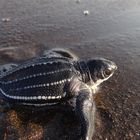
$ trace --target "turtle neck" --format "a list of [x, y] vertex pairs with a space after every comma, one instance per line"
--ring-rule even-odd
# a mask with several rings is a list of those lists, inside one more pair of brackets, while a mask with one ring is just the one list
[[89, 69], [87, 65], [86, 61], [82, 60], [80, 62], [79, 60], [76, 64], [76, 68], [80, 73], [82, 77], [82, 81], [85, 83], [88, 83], [91, 79], [91, 77]]

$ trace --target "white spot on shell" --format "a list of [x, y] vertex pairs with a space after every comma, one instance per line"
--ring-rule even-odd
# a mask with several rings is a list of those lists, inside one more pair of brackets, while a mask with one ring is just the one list
[[69, 82], [72, 80], [70, 79], [66, 80]]
[[53, 96], [50, 98], [54, 99], [57, 97]]
[[48, 99], [51, 99], [51, 96], [48, 96]]
[[53, 83], [49, 83], [53, 86], [55, 84]]
[[40, 96], [38, 96], [39, 101], [42, 97]]
[[33, 96], [33, 100], [36, 100], [38, 98], [35, 96]]
[[41, 96], [43, 97], [41, 98], [45, 100], [47, 98], [45, 96]]
[[47, 86], [50, 86], [49, 82], [48, 84], [47, 82]]
[[57, 96], [56, 99], [58, 99], [62, 96]]

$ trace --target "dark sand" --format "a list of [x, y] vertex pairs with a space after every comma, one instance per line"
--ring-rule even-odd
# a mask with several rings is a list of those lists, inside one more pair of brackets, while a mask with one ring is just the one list
[[[95, 98], [97, 108], [96, 119], [96, 132], [93, 139], [96, 140], [140, 140], [140, 1], [138, 0], [87, 0], [83, 0], [79, 3], [76, 3], [75, 0], [60, 0], [56, 2], [56, 0], [0, 0], [0, 63], [3, 64], [11, 62], [20, 62], [29, 58], [37, 56], [41, 54], [45, 48], [61, 47], [70, 49], [76, 53], [80, 58], [95, 57], [104, 57], [116, 62], [118, 66], [118, 70], [113, 77], [102, 85], [99, 92]], [[4, 104], [1, 100], [0, 112], [0, 140], [73, 140], [78, 133], [79, 128], [75, 118], [70, 115], [59, 112], [32, 112], [21, 109], [4, 110]], [[89, 10], [90, 14], [88, 15], [83, 14], [83, 10]]]

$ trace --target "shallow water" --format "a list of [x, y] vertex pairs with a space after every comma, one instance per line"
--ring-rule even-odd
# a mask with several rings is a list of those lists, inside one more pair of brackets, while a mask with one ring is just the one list
[[[67, 48], [75, 52], [78, 56], [83, 58], [92, 57], [104, 57], [112, 60], [116, 62], [118, 66], [118, 71], [112, 78], [101, 86], [100, 91], [96, 96], [95, 99], [97, 107], [96, 126], [96, 132], [94, 136], [94, 140], [114, 139], [112, 140], [125, 139], [140, 139], [140, 79], [139, 81], [140, 73], [140, 26], [140, 0], [129, 0], [125, 1], [121, 0], [93, 0], [81, 1], [77, 3], [73, 0], [59, 0], [59, 2], [46, 0], [25, 0], [19, 1], [17, 0], [9, 1], [0, 0], [0, 60], [1, 64], [12, 62], [18, 63], [23, 60], [36, 56], [42, 53], [45, 48], [62, 47]], [[34, 112], [28, 112], [20, 110], [9, 110], [3, 113], [3, 105], [1, 105], [0, 127], [1, 139], [9, 140], [14, 139], [49, 139], [74, 139], [76, 130], [78, 134], [78, 129], [76, 121], [71, 118], [66, 119], [68, 115], [62, 115], [64, 114], [54, 112], [49, 114], [44, 112], [38, 114]], [[89, 15], [83, 15], [84, 10], [89, 10]], [[7, 21], [2, 20], [7, 18], [11, 20]], [[44, 120], [40, 120], [43, 116]], [[66, 120], [63, 121], [64, 117]]]

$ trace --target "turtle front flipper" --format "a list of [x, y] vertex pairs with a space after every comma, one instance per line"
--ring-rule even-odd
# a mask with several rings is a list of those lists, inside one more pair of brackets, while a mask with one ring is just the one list
[[80, 121], [81, 127], [81, 134], [80, 138], [83, 140], [92, 140], [92, 138], [94, 130], [94, 126], [95, 112], [95, 104], [92, 97], [91, 91], [88, 89], [81, 89], [78, 94], [76, 101], [76, 113]]
[[0, 77], [5, 73], [9, 71], [18, 66], [19, 65], [14, 63], [10, 63], [8, 64], [0, 65]]
[[74, 61], [78, 60], [78, 58], [75, 54], [70, 51], [66, 49], [60, 48], [53, 48], [55, 49], [51, 49], [43, 52], [45, 53], [43, 55], [47, 57], [62, 57], [72, 59]]

